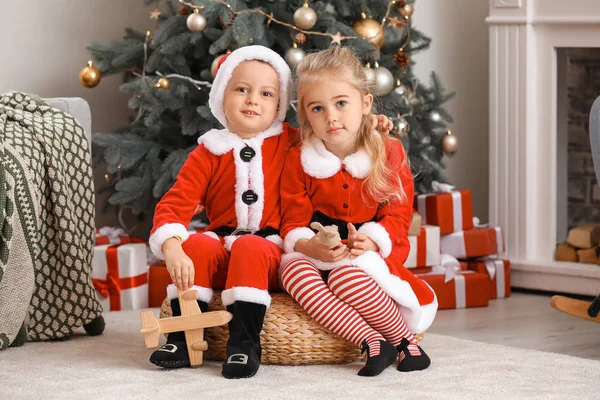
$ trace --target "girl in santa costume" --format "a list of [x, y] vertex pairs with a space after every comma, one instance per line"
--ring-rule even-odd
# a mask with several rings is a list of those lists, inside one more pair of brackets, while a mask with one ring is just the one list
[[[409, 251], [408, 231], [412, 215], [413, 181], [405, 152], [400, 142], [372, 130], [368, 120], [373, 100], [361, 63], [349, 49], [335, 47], [305, 57], [297, 68], [298, 104], [302, 144], [289, 150], [281, 180], [282, 234], [285, 254], [282, 258], [281, 280], [284, 287], [315, 320], [325, 327], [361, 347], [367, 354], [367, 363], [358, 373], [363, 376], [376, 376], [399, 358], [398, 371], [422, 370], [430, 366], [430, 359], [418, 344], [413, 334], [424, 332], [431, 324], [437, 311], [437, 300], [434, 292], [427, 284], [404, 267]], [[344, 242], [331, 247], [324, 245], [308, 226], [313, 221], [326, 225], [336, 225]]]
[[[261, 355], [260, 334], [266, 310], [270, 304], [269, 290], [278, 289], [278, 270], [281, 256], [279, 184], [284, 161], [294, 132], [284, 121], [292, 89], [291, 70], [277, 53], [263, 46], [246, 46], [224, 56], [218, 67], [209, 98], [210, 110], [226, 129], [212, 130], [200, 136], [199, 146], [190, 153], [173, 186], [156, 206], [150, 241], [150, 246], [154, 254], [165, 261], [174, 283], [167, 290], [174, 316], [181, 315], [176, 289], [186, 290], [190, 288], [197, 291], [200, 309], [205, 312], [213, 296], [213, 288], [224, 288], [221, 300], [233, 317], [229, 325], [230, 337], [227, 343], [227, 357], [221, 372], [227, 378], [252, 377], [258, 371]], [[167, 343], [151, 355], [150, 362], [166, 368], [186, 367], [190, 365], [183, 331], [169, 334]], [[210, 224], [203, 234], [188, 235], [187, 227], [198, 204], [204, 205]], [[386, 118], [378, 118], [382, 126], [391, 122]]]

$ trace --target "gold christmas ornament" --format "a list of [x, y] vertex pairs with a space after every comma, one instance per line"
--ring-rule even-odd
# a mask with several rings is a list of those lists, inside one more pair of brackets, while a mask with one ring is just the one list
[[458, 140], [456, 136], [452, 134], [451, 130], [448, 130], [446, 134], [442, 139], [441, 146], [442, 151], [445, 153], [449, 154], [453, 154], [458, 148]]
[[155, 85], [156, 88], [161, 88], [166, 89], [169, 87], [170, 83], [168, 79], [164, 77], [163, 77], [159, 79]]
[[188, 29], [194, 32], [200, 32], [204, 30], [206, 26], [207, 22], [204, 16], [200, 14], [198, 9], [196, 8], [193, 13], [188, 16], [186, 22]]
[[406, 4], [406, 2], [403, 3], [405, 4], [401, 6], [399, 5], [398, 11], [401, 16], [405, 19], [407, 20], [411, 18], [414, 12], [414, 8], [413, 4]]
[[294, 24], [299, 28], [304, 30], [311, 29], [316, 24], [317, 20], [317, 14], [313, 9], [309, 7], [306, 1], [303, 6], [295, 11], [293, 18]]
[[224, 54], [217, 56], [213, 61], [210, 68], [212, 77], [214, 78], [215, 76], [215, 72], [217, 68], [218, 64], [220, 60], [224, 55]]
[[404, 53], [402, 48], [398, 50], [398, 51], [393, 57], [393, 59], [397, 66], [401, 68], [405, 68], [409, 66], [410, 61], [410, 57], [405, 53]]
[[396, 87], [394, 90], [395, 93], [401, 96], [406, 94], [408, 91], [406, 87], [401, 83], [400, 79], [397, 79], [396, 82]]
[[374, 86], [375, 85], [376, 77], [375, 70], [370, 67], [370, 63], [367, 63], [363, 68], [366, 78], [370, 85], [370, 86]]
[[88, 88], [92, 88], [98, 85], [101, 79], [101, 73], [98, 69], [94, 67], [92, 61], [88, 61], [87, 66], [82, 69], [79, 74], [79, 79], [82, 85]]
[[379, 66], [376, 61], [374, 70], [375, 74], [375, 83], [374, 87], [372, 91], [374, 95], [379, 96], [383, 96], [389, 93], [393, 89], [394, 85], [394, 78], [391, 72], [387, 68]]
[[385, 37], [383, 27], [376, 21], [370, 18], [366, 17], [365, 13], [361, 13], [362, 18], [354, 23], [352, 27], [360, 36], [374, 45], [379, 49], [383, 45]]
[[291, 69], [294, 69], [302, 60], [305, 56], [305, 52], [302, 49], [298, 48], [296, 43], [293, 43], [293, 46], [287, 51], [285, 55], [285, 59], [286, 63], [290, 66]]
[[299, 34], [295, 35], [294, 42], [298, 44], [304, 44], [306, 40], [306, 35], [303, 33], [297, 33]]

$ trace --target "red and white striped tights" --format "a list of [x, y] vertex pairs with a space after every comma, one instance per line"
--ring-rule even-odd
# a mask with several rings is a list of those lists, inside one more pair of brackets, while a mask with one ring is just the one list
[[394, 302], [378, 285], [371, 277], [357, 267], [351, 266], [344, 266], [336, 268], [330, 272], [326, 283], [318, 269], [309, 261], [302, 259], [296, 259], [283, 266], [281, 273], [283, 286], [290, 295], [321, 325], [358, 346], [365, 340], [368, 344], [371, 358], [379, 354], [379, 340], [386, 340], [396, 347], [404, 337], [410, 342], [409, 349], [412, 355], [420, 355], [415, 337], [408, 330], [400, 312]]

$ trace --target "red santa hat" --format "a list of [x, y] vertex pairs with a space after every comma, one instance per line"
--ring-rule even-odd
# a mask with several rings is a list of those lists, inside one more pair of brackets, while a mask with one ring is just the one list
[[225, 114], [223, 105], [224, 95], [226, 88], [235, 68], [241, 63], [245, 61], [258, 60], [269, 63], [275, 70], [279, 77], [279, 111], [276, 119], [281, 122], [284, 121], [290, 102], [293, 86], [292, 76], [290, 68], [281, 56], [272, 50], [266, 47], [258, 45], [253, 45], [239, 48], [223, 57], [220, 61], [217, 68], [209, 97], [209, 106], [213, 114], [222, 125], [227, 127], [227, 120]]

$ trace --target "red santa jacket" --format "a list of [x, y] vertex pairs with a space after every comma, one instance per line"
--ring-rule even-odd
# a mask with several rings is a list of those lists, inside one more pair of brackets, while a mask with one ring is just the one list
[[[414, 186], [410, 168], [405, 161], [406, 156], [401, 142], [393, 140], [388, 141], [386, 152], [389, 165], [398, 166], [398, 173], [407, 196], [405, 201], [394, 201], [381, 205], [362, 194], [362, 184], [372, 168], [372, 160], [364, 150], [360, 150], [341, 160], [327, 150], [320, 139], [313, 137], [311, 141], [301, 147], [294, 147], [288, 153], [282, 176], [281, 193], [282, 226], [281, 235], [284, 240], [284, 250], [287, 254], [282, 257], [282, 265], [298, 257], [307, 259], [323, 270], [329, 270], [342, 265], [355, 265], [371, 276], [398, 304], [410, 330], [416, 333], [422, 332], [430, 326], [437, 310], [437, 300], [434, 292], [424, 281], [414, 275], [404, 267], [410, 249], [407, 233], [411, 222]], [[333, 263], [313, 259], [294, 250], [296, 242], [303, 238], [310, 239], [315, 233], [308, 227], [316, 211], [333, 218], [362, 225], [357, 231], [366, 235], [379, 246], [379, 252], [369, 251], [353, 259], [349, 258]]]
[[[157, 257], [164, 259], [161, 247], [164, 241], [174, 236], [180, 236], [184, 242], [189, 236], [187, 229], [196, 208], [201, 203], [204, 207], [210, 222], [207, 231], [223, 226], [255, 231], [267, 227], [280, 228], [280, 217], [279, 184], [285, 158], [290, 146], [290, 138], [296, 134], [294, 129], [283, 123], [275, 121], [269, 128], [251, 139], [243, 139], [227, 130], [211, 130], [200, 137], [198, 147], [191, 152], [181, 169], [173, 186], [163, 197], [156, 206], [150, 240], [150, 247]], [[281, 240], [278, 235], [266, 238], [280, 244]], [[232, 241], [226, 241], [230, 246]]]

